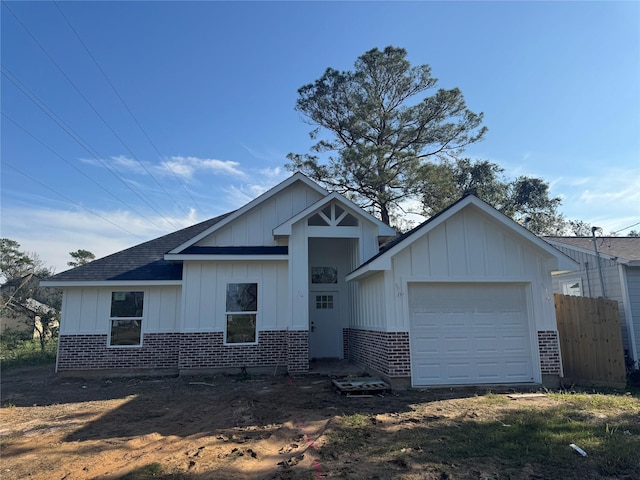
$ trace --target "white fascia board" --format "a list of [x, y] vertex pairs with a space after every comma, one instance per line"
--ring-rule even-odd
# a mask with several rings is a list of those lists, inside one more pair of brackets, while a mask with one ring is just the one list
[[328, 195], [327, 191], [301, 173], [297, 172], [279, 184], [254, 199], [222, 220], [169, 252], [169, 254], [174, 254], [179, 253], [186, 248], [193, 245], [202, 239], [236, 219], [256, 206], [272, 197], [297, 181], [301, 181], [311, 188], [315, 190], [322, 195]]
[[287, 261], [290, 257], [287, 255], [225, 255], [189, 254], [165, 254], [164, 259], [168, 261]]
[[272, 231], [274, 236], [290, 236], [292, 225], [303, 219], [332, 201], [336, 201], [341, 204], [352, 214], [363, 218], [375, 224], [378, 228], [378, 236], [387, 237], [392, 237], [397, 235], [396, 231], [373, 216], [337, 192], [334, 192], [327, 195], [297, 214], [276, 227]]
[[110, 287], [119, 286], [117, 287], [126, 286], [178, 286], [182, 285], [182, 280], [138, 280], [134, 281], [44, 281], [40, 283], [41, 286], [50, 287]]
[[350, 281], [363, 279], [381, 271], [387, 270], [391, 270], [392, 266], [391, 260], [392, 256], [386, 257], [383, 259], [384, 254], [372, 262], [367, 264], [362, 267], [357, 269], [345, 276], [345, 280]]

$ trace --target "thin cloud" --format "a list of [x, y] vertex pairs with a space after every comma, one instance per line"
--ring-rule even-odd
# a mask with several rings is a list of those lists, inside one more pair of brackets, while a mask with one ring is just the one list
[[[3, 235], [19, 242], [23, 251], [36, 252], [45, 263], [59, 272], [69, 269], [65, 262], [72, 260], [68, 253], [82, 248], [90, 251], [100, 258], [105, 256], [174, 231], [172, 224], [184, 228], [200, 221], [193, 210], [186, 216], [169, 218], [149, 217], [153, 224], [129, 212], [120, 210], [98, 212], [113, 223], [108, 222], [85, 211], [79, 211], [45, 208], [19, 208], [3, 210]], [[124, 231], [112, 224], [123, 226], [128, 232]], [[35, 231], [30, 225], [39, 225]]]
[[238, 162], [232, 161], [227, 161], [216, 159], [202, 158], [190, 156], [186, 157], [182, 156], [172, 156], [158, 167], [160, 172], [166, 175], [174, 174], [177, 176], [187, 180], [192, 178], [196, 172], [206, 172], [241, 177], [245, 176], [244, 172], [240, 170]]
[[229, 208], [234, 209], [242, 206], [262, 194], [287, 178], [292, 174], [279, 166], [274, 168], [268, 168], [260, 169], [250, 174], [251, 178], [260, 179], [259, 183], [247, 183], [236, 185], [230, 185], [223, 189]]

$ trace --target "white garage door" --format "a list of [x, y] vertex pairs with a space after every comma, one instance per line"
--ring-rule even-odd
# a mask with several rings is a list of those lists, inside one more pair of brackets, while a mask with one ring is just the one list
[[513, 383], [526, 383], [534, 380], [530, 335], [524, 286], [508, 284], [409, 284], [409, 301], [411, 321], [410, 337], [411, 341], [412, 380], [413, 386], [438, 385]]

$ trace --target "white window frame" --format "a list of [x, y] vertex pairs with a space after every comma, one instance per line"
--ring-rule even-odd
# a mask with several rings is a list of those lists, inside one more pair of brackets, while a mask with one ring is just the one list
[[[583, 291], [582, 278], [578, 277], [570, 280], [565, 280], [561, 281], [560, 285], [562, 290], [562, 295], [579, 296], [584, 296]], [[571, 291], [571, 285], [577, 284], [579, 290], [579, 294], [575, 295], [574, 293], [570, 293]]]
[[[261, 288], [260, 284], [257, 280], [249, 279], [241, 279], [237, 280], [229, 281], [225, 282], [224, 295], [224, 304], [225, 308], [224, 321], [224, 345], [232, 346], [253, 345], [258, 344], [259, 336], [258, 324], [261, 301]], [[233, 284], [256, 284], [256, 311], [232, 311], [227, 309], [227, 293], [229, 286]], [[228, 324], [230, 315], [255, 315], [255, 337], [254, 341], [248, 342], [228, 342]]]
[[[129, 290], [120, 289], [116, 290], [109, 291], [109, 324], [107, 342], [107, 348], [140, 348], [143, 346], [144, 338], [145, 315], [148, 298], [148, 294], [146, 290], [142, 289], [131, 289]], [[133, 292], [141, 292], [143, 296], [143, 304], [142, 315], [138, 317], [112, 317], [112, 303], [114, 294], [119, 293], [131, 293]], [[140, 339], [139, 344], [131, 345], [112, 345], [111, 341], [112, 335], [113, 321], [140, 321]]]

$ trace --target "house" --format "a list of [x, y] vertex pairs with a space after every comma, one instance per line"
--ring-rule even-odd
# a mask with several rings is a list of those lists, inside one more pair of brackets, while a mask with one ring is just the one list
[[640, 237], [596, 237], [594, 242], [594, 237], [545, 237], [548, 242], [578, 262], [580, 267], [577, 271], [553, 274], [553, 292], [569, 295], [592, 297], [602, 297], [617, 301], [619, 306], [619, 315], [622, 339], [627, 356], [638, 368], [640, 360]]
[[58, 274], [44, 284], [64, 289], [57, 370], [61, 372], [96, 370], [193, 372], [246, 367], [285, 368], [291, 373], [308, 372], [310, 359], [333, 358], [352, 360], [396, 384], [428, 385], [494, 383], [537, 383], [562, 374], [550, 272], [578, 267], [570, 258], [473, 196], [467, 197], [398, 239], [395, 231], [336, 192], [331, 194], [298, 172], [238, 210]]
[[[21, 339], [39, 338], [41, 332], [50, 335], [51, 329], [58, 328], [57, 310], [45, 302], [55, 305], [55, 289], [40, 289], [38, 293], [39, 300], [23, 294], [26, 292], [33, 294], [33, 286], [38, 284], [39, 277], [31, 273], [19, 278], [9, 280], [0, 287], [0, 335], [17, 334]], [[42, 319], [43, 314], [50, 323], [43, 328]], [[53, 320], [48, 320], [53, 317]]]

